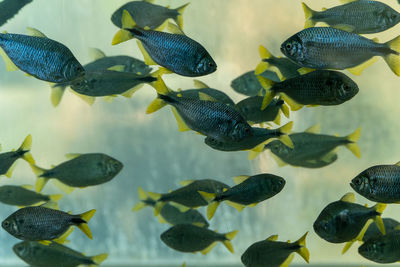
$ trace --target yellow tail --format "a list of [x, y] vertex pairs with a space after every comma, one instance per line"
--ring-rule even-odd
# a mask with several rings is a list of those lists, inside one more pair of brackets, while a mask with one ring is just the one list
[[221, 202], [214, 202], [210, 203], [207, 208], [207, 216], [208, 220], [211, 220], [213, 217], [220, 203]]
[[[155, 82], [151, 83], [151, 84], [157, 92], [159, 94], [163, 95], [167, 95], [172, 92], [172, 90], [168, 88], [161, 77], [162, 76], [158, 76], [158, 78]], [[151, 102], [147, 108], [146, 113], [146, 114], [150, 114], [166, 106], [166, 102], [159, 98], [156, 98]]]
[[274, 82], [265, 78], [266, 77], [258, 76], [257, 77], [261, 85], [265, 90], [265, 95], [262, 103], [261, 110], [264, 110], [272, 100], [274, 97], [276, 93], [271, 90], [272, 85], [273, 87]]
[[18, 148], [17, 152], [26, 151], [28, 151], [21, 157], [25, 160], [30, 164], [35, 164], [35, 160], [33, 158], [31, 153], [30, 153], [32, 142], [32, 136], [29, 134], [24, 140], [20, 147]]
[[400, 76], [400, 35], [392, 40], [386, 43], [391, 49], [397, 52], [397, 54], [390, 54], [386, 56], [384, 58], [386, 62], [394, 73], [398, 76]]
[[381, 217], [381, 214], [382, 214], [385, 209], [387, 205], [382, 203], [378, 203], [372, 208], [374, 208], [376, 212], [378, 212], [380, 215], [377, 215], [374, 219], [375, 222], [378, 228], [384, 236], [386, 233], [383, 221]]
[[113, 38], [112, 43], [112, 45], [115, 45], [124, 42], [133, 38], [134, 37], [132, 33], [124, 29], [132, 29], [136, 26], [136, 24], [129, 12], [127, 10], [123, 10], [121, 21], [122, 23], [122, 27], [123, 29], [121, 29], [117, 32]]
[[299, 240], [294, 243], [300, 246], [300, 247], [298, 251], [296, 252], [301, 256], [302, 256], [304, 260], [308, 263], [309, 263], [309, 259], [310, 255], [309, 251], [306, 247], [306, 237], [308, 233], [307, 231]]
[[175, 21], [181, 30], [183, 30], [183, 13], [185, 9], [190, 3], [187, 3], [175, 9], [179, 13], [175, 19]]
[[361, 128], [357, 128], [354, 132], [346, 137], [347, 140], [351, 142], [352, 143], [347, 144], [346, 146], [356, 157], [361, 158], [361, 154], [360, 149], [357, 143], [356, 143], [359, 139], [361, 135]]
[[236, 235], [239, 232], [236, 230], [231, 232], [230, 232], [226, 234], [225, 233], [225, 238], [228, 240], [223, 241], [223, 243], [228, 250], [232, 253], [234, 253], [234, 251], [231, 241]]
[[87, 223], [88, 223], [95, 213], [97, 211], [94, 209], [91, 210], [86, 212], [79, 215], [81, 219], [85, 221], [86, 223], [79, 224], [78, 227], [81, 231], [91, 239], [93, 239], [92, 235]]
[[303, 2], [302, 5], [304, 11], [306, 22], [305, 20], [305, 24], [304, 28], [308, 28], [313, 27], [316, 25], [316, 22], [312, 20], [313, 14], [316, 12], [311, 9]]

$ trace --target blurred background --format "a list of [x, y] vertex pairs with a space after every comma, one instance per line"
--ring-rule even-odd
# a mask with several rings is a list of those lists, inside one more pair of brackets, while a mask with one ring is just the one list
[[[312, 229], [313, 222], [324, 207], [352, 190], [349, 185], [350, 180], [365, 168], [378, 164], [393, 164], [400, 160], [399, 124], [400, 104], [399, 78], [394, 75], [383, 60], [379, 60], [359, 77], [350, 75], [361, 89], [358, 95], [341, 106], [309, 108], [291, 114], [290, 120], [294, 120], [294, 131], [303, 131], [314, 124], [321, 123], [322, 133], [348, 135], [358, 127], [363, 128], [359, 144], [363, 158], [357, 159], [344, 147], [340, 148], [338, 161], [322, 169], [306, 169], [287, 166], [280, 169], [267, 151], [258, 158], [249, 162], [247, 152], [228, 153], [213, 150], [203, 143], [204, 138], [192, 132], [178, 132], [174, 117], [168, 107], [150, 115], [145, 114], [146, 107], [156, 95], [151, 86], [145, 86], [130, 99], [118, 96], [111, 104], [99, 98], [92, 107], [67, 90], [58, 108], [53, 108], [50, 101], [50, 88], [47, 83], [25, 76], [22, 71], [8, 72], [0, 61], [0, 142], [4, 152], [18, 147], [28, 133], [33, 135], [32, 153], [38, 165], [45, 168], [65, 161], [64, 153], [104, 152], [123, 162], [124, 168], [114, 180], [100, 186], [78, 189], [60, 201], [60, 209], [80, 213], [93, 208], [98, 210], [89, 225], [95, 238], [91, 241], [79, 231], [74, 231], [69, 238], [71, 247], [90, 255], [107, 252], [111, 255], [103, 265], [148, 266], [180, 266], [185, 260], [188, 266], [240, 266], [240, 255], [253, 243], [278, 233], [280, 240], [296, 240], [308, 230], [307, 245], [311, 253], [310, 262], [317, 266], [350, 265], [359, 266], [368, 264], [357, 252], [357, 246], [353, 246], [346, 255], [340, 255], [344, 244], [330, 244], [319, 238]], [[258, 46], [263, 43], [274, 55], [281, 55], [279, 49], [281, 42], [304, 27], [304, 16], [300, 1], [286, 0], [279, 1], [269, 0], [199, 0], [191, 2], [184, 12], [184, 30], [187, 35], [201, 43], [210, 53], [218, 65], [218, 71], [199, 79], [212, 87], [223, 91], [237, 102], [245, 97], [234, 92], [230, 86], [232, 80], [243, 73], [253, 69], [259, 61]], [[257, 174], [263, 172], [272, 173], [286, 178], [286, 186], [280, 194], [252, 208], [246, 208], [240, 213], [223, 203], [210, 223], [210, 228], [221, 233], [240, 230], [233, 242], [236, 254], [230, 254], [220, 243], [208, 255], [179, 253], [163, 244], [158, 236], [170, 227], [157, 221], [150, 207], [133, 214], [130, 209], [138, 202], [137, 187], [141, 186], [148, 191], [163, 193], [179, 187], [182, 180], [211, 178], [233, 185], [232, 176]], [[110, 21], [111, 14], [127, 1], [111, 0], [35, 0], [0, 29], [13, 33], [26, 33], [26, 26], [37, 28], [49, 37], [66, 45], [83, 65], [89, 62], [88, 47], [103, 49], [106, 55], [128, 55], [143, 59], [134, 40], [111, 47], [111, 40], [117, 29]], [[12, 246], [20, 241], [0, 229], [0, 266], [24, 265], [12, 252]], [[35, 176], [26, 162], [20, 160], [11, 179], [1, 177], [1, 184], [35, 184]], [[176, 75], [166, 75], [165, 82], [173, 89], [193, 89], [193, 79]], [[399, 25], [383, 33], [372, 35], [385, 42], [400, 34]], [[310, 1], [306, 4], [316, 10], [337, 5], [339, 1]], [[383, 216], [400, 220], [400, 207], [390, 204]], [[156, 4], [178, 7], [187, 2], [179, 0], [157, 0]], [[18, 208], [1, 204], [0, 216], [2, 220]], [[46, 194], [61, 193], [50, 181], [44, 190]], [[382, 1], [399, 11], [400, 7], [395, 0]], [[359, 204], [371, 203], [357, 194]], [[293, 262], [302, 264], [303, 260], [297, 255]]]

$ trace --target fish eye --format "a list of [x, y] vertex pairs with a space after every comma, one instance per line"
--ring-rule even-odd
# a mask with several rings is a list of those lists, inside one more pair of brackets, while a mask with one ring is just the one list
[[5, 226], [6, 228], [10, 226], [10, 223], [8, 221], [4, 221], [3, 224], [4, 228]]
[[327, 230], [328, 229], [328, 225], [329, 225], [327, 221], [323, 221], [321, 224], [324, 230]]
[[209, 67], [213, 67], [215, 65], [211, 62], [209, 62], [208, 65]]
[[292, 47], [291, 43], [287, 43], [286, 45], [286, 49], [288, 49], [288, 50], [292, 48]]
[[361, 179], [357, 178], [358, 179], [355, 179], [354, 183], [356, 183], [354, 184], [358, 186], [361, 185]]

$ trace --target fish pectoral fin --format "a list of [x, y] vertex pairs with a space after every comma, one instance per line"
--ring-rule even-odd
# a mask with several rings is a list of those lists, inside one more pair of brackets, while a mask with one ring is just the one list
[[347, 193], [339, 200], [341, 201], [351, 203], [355, 203], [355, 197], [354, 193], [350, 192], [351, 193]]
[[6, 65], [7, 72], [8, 71], [14, 71], [19, 70], [19, 69], [8, 56], [5, 51], [1, 48], [0, 49], [0, 55], [3, 59]]
[[142, 43], [138, 40], [137, 39], [137, 44], [143, 56], [145, 64], [150, 65], [158, 65], [151, 57], [147, 51], [144, 47]]
[[200, 100], [206, 101], [217, 102], [219, 102], [216, 99], [211, 96], [208, 95], [208, 94], [201, 92], [199, 92], [198, 95]]
[[336, 25], [335, 25], [332, 27], [338, 29], [349, 32], [353, 32], [355, 30], [355, 26], [346, 24], [338, 24]]
[[359, 65], [352, 68], [348, 68], [347, 70], [352, 74], [357, 76], [361, 75], [364, 70], [373, 64], [377, 61], [378, 61], [378, 57], [376, 56], [375, 56]]
[[41, 240], [37, 242], [41, 244], [43, 245], [48, 246], [52, 243], [52, 242], [48, 240]]
[[27, 30], [27, 34], [31, 36], [46, 38], [48, 37], [43, 33], [37, 29], [32, 27], [27, 27], [26, 30]]
[[201, 252], [201, 254], [206, 255], [208, 253], [216, 246], [217, 242], [214, 242], [206, 248], [199, 252]]
[[53, 183], [61, 190], [67, 194], [68, 194], [72, 193], [75, 189], [76, 188], [67, 185], [63, 183], [57, 179], [54, 179]]
[[64, 94], [66, 87], [62, 86], [52, 86], [51, 89], [51, 102], [53, 106], [53, 107], [57, 107], [61, 101], [62, 98]]
[[169, 204], [170, 205], [176, 207], [179, 211], [183, 213], [188, 211], [189, 209], [190, 211], [190, 207], [185, 206], [176, 202], [171, 201]]
[[92, 61], [95, 61], [102, 58], [106, 57], [105, 53], [104, 52], [97, 48], [90, 48], [88, 49], [89, 57]]
[[288, 164], [281, 159], [281, 158], [276, 155], [272, 153], [271, 154], [272, 158], [275, 160], [279, 167], [282, 167], [287, 165]]
[[269, 69], [270, 71], [275, 73], [278, 77], [280, 81], [283, 81], [287, 78], [285, 77], [284, 77], [279, 68], [275, 66], [270, 66]]
[[194, 85], [194, 87], [197, 89], [210, 88], [208, 85], [203, 82], [199, 80], [195, 79], [194, 81], [193, 79]]
[[188, 131], [191, 130], [186, 124], [183, 119], [179, 114], [177, 110], [175, 109], [177, 108], [171, 107], [171, 109], [174, 115], [178, 125], [178, 130], [182, 132], [184, 131]]
[[167, 26], [167, 30], [171, 33], [174, 34], [185, 35], [183, 31], [176, 25], [169, 22], [168, 22]]
[[234, 182], [236, 185], [241, 183], [245, 181], [246, 180], [252, 176], [244, 175], [239, 175], [241, 176], [237, 176], [233, 177]]
[[73, 227], [69, 227], [67, 231], [65, 232], [59, 237], [53, 240], [53, 241], [58, 243], [61, 244], [68, 243], [68, 241], [66, 240], [69, 235], [74, 231], [74, 228]]
[[120, 72], [124, 72], [125, 70], [125, 65], [115, 65], [113, 66], [112, 66], [108, 68], [107, 69], [107, 70]]
[[290, 111], [288, 106], [285, 102], [281, 107], [281, 109], [286, 118], [289, 118], [290, 114]]
[[320, 160], [323, 162], [327, 163], [331, 162], [333, 158], [337, 155], [337, 149], [335, 149], [331, 151], [326, 154], [322, 157], [321, 158]]
[[281, 96], [284, 101], [289, 105], [292, 111], [296, 111], [302, 109], [304, 105], [298, 103], [287, 95], [288, 94], [282, 93], [281, 92]]
[[289, 265], [290, 265], [294, 258], [294, 253], [291, 253], [281, 265], [278, 266], [281, 267], [289, 267]]
[[239, 212], [241, 212], [246, 206], [244, 205], [229, 201], [226, 201], [226, 204], [234, 208]]

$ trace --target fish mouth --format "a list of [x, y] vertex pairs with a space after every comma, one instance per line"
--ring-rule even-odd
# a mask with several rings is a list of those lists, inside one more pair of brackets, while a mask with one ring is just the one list
[[356, 188], [355, 184], [351, 181], [350, 183], [349, 183], [352, 188], [356, 191], [357, 191]]

